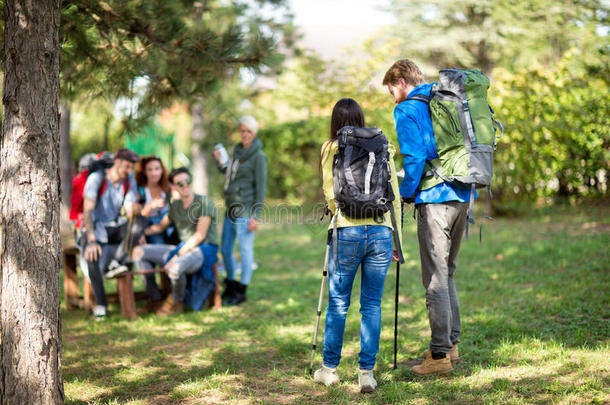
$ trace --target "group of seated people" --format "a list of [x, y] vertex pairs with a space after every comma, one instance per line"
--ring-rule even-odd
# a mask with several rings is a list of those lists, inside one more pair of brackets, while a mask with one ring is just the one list
[[[143, 270], [148, 299], [146, 310], [165, 316], [182, 312], [187, 292], [187, 275], [197, 274], [204, 278], [198, 283], [199, 291], [189, 291], [206, 297], [202, 300], [192, 296], [190, 302], [200, 301], [192, 306], [201, 306], [214, 285], [214, 279], [212, 267], [216, 260], [218, 250], [217, 215], [215, 206], [209, 197], [195, 194], [191, 187], [191, 173], [184, 167], [172, 170], [169, 175], [159, 157], [149, 156], [139, 159], [136, 153], [128, 149], [121, 149], [116, 152], [111, 168], [89, 172], [83, 191], [83, 217], [80, 243], [82, 257], [86, 262], [85, 270], [91, 283], [96, 303], [92, 313], [96, 320], [104, 319], [108, 313], [103, 278], [111, 278], [129, 270], [127, 266], [128, 260], [133, 261], [137, 270]], [[171, 292], [167, 297], [163, 296], [157, 284], [153, 270], [156, 266], [160, 266], [166, 271], [171, 283]]]
[[[195, 310], [201, 309], [215, 285], [213, 266], [217, 261], [219, 240], [216, 207], [210, 197], [194, 193], [191, 186], [192, 176], [187, 168], [181, 167], [167, 172], [161, 158], [154, 156], [139, 157], [133, 150], [120, 149], [102, 165], [102, 157], [97, 156], [96, 165], [83, 165], [89, 171], [81, 171], [82, 211], [77, 222], [77, 241], [81, 254], [80, 266], [91, 284], [96, 304], [92, 311], [96, 320], [103, 320], [109, 315], [103, 280], [129, 271], [128, 264], [133, 263], [137, 271], [143, 275], [148, 296], [146, 310], [165, 316], [183, 312], [185, 303]], [[254, 235], [265, 196], [266, 174], [266, 160], [260, 140], [256, 139], [258, 124], [252, 116], [244, 116], [240, 121], [239, 131], [242, 141], [234, 148], [233, 157], [217, 167], [226, 177], [224, 191], [226, 210], [223, 225], [221, 250], [226, 278], [222, 301], [227, 305], [238, 305], [246, 300], [246, 290], [251, 278], [254, 265], [253, 249]], [[164, 297], [156, 282], [156, 266], [165, 272], [171, 282], [171, 293]], [[237, 263], [232, 254], [237, 240], [241, 257], [241, 281], [235, 279]], [[217, 162], [219, 157], [215, 150]]]

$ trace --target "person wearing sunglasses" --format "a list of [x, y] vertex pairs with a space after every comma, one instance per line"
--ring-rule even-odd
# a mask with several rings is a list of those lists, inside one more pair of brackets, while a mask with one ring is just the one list
[[[218, 249], [218, 237], [216, 225], [216, 209], [211, 198], [194, 193], [191, 187], [191, 175], [187, 168], [179, 168], [171, 171], [168, 178], [172, 189], [179, 197], [171, 201], [168, 211], [161, 221], [148, 227], [145, 231], [145, 235], [150, 235], [162, 232], [173, 223], [176, 229], [181, 242], [177, 246], [164, 244], [147, 244], [134, 248], [133, 257], [138, 270], [152, 269], [154, 265], [163, 265], [164, 270], [168, 273], [171, 283], [171, 292], [155, 312], [163, 317], [183, 312], [185, 300], [194, 309], [200, 309], [205, 299], [197, 299], [210, 292], [215, 285], [211, 266], [215, 263]], [[198, 291], [199, 297], [190, 296], [193, 290], [187, 290], [187, 275], [200, 274], [204, 277], [205, 291]], [[146, 278], [146, 288], [150, 297], [161, 297], [160, 292], [154, 278]]]
[[[226, 212], [223, 224], [221, 250], [225, 270], [227, 274], [223, 296], [223, 302], [227, 305], [238, 305], [246, 300], [246, 291], [252, 277], [254, 262], [254, 233], [258, 226], [258, 222], [265, 199], [267, 172], [267, 159], [262, 149], [262, 142], [256, 137], [258, 130], [258, 123], [253, 116], [243, 116], [239, 122], [239, 131], [241, 142], [235, 146], [232, 158], [227, 167], [220, 169], [225, 172], [225, 179], [224, 192]], [[236, 261], [233, 254], [236, 238], [238, 243], [241, 260], [241, 277], [240, 282], [236, 280]], [[214, 149], [214, 157], [218, 161], [220, 157], [220, 152]]]

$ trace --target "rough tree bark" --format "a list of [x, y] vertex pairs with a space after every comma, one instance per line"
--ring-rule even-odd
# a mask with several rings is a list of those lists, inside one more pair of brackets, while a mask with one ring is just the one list
[[59, 118], [58, 109], [60, 82], [60, 14], [61, 0], [5, 0], [3, 120], [0, 152], [2, 164], [0, 170], [0, 215], [3, 249], [0, 255], [0, 266], [2, 270], [1, 335], [0, 404], [62, 404], [64, 399], [63, 383], [61, 371], [61, 335], [59, 289], [60, 249], [59, 219]]
[[59, 108], [60, 114], [59, 130], [60, 134], [60, 158], [59, 162], [60, 168], [61, 189], [62, 205], [65, 207], [69, 208], [72, 185], [72, 161], [71, 154], [70, 131], [70, 110], [69, 105], [65, 103], [61, 103]]
[[201, 145], [206, 136], [207, 135], [203, 125], [203, 103], [199, 102], [196, 102], [191, 105], [191, 115], [193, 123], [192, 140], [191, 150], [193, 170], [193, 189], [195, 193], [207, 195], [208, 191], [208, 184], [207, 161], [206, 154]]

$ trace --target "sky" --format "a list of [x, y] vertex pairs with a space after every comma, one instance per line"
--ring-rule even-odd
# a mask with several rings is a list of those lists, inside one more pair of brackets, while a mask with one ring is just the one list
[[394, 23], [395, 19], [391, 14], [380, 10], [383, 5], [387, 4], [387, 0], [290, 0], [291, 8], [295, 18], [294, 22], [301, 30], [304, 35], [301, 45], [316, 51], [324, 58], [337, 58], [341, 53], [341, 49], [365, 39], [384, 26]]

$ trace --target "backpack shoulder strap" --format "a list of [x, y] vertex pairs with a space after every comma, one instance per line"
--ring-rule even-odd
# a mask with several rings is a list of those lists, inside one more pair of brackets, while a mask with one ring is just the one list
[[98, 188], [97, 200], [98, 199], [99, 200], [102, 196], [106, 190], [107, 186], [107, 180], [105, 172], [105, 170], [101, 170], [102, 178], [102, 179]]
[[431, 98], [430, 96], [426, 96], [422, 94], [417, 94], [407, 98], [406, 100], [415, 100], [423, 102], [427, 104], [430, 102]]
[[130, 185], [130, 180], [131, 176], [128, 176], [126, 179], [122, 180], [123, 184], [123, 197], [125, 198], [127, 193], [130, 189], [131, 183]]

